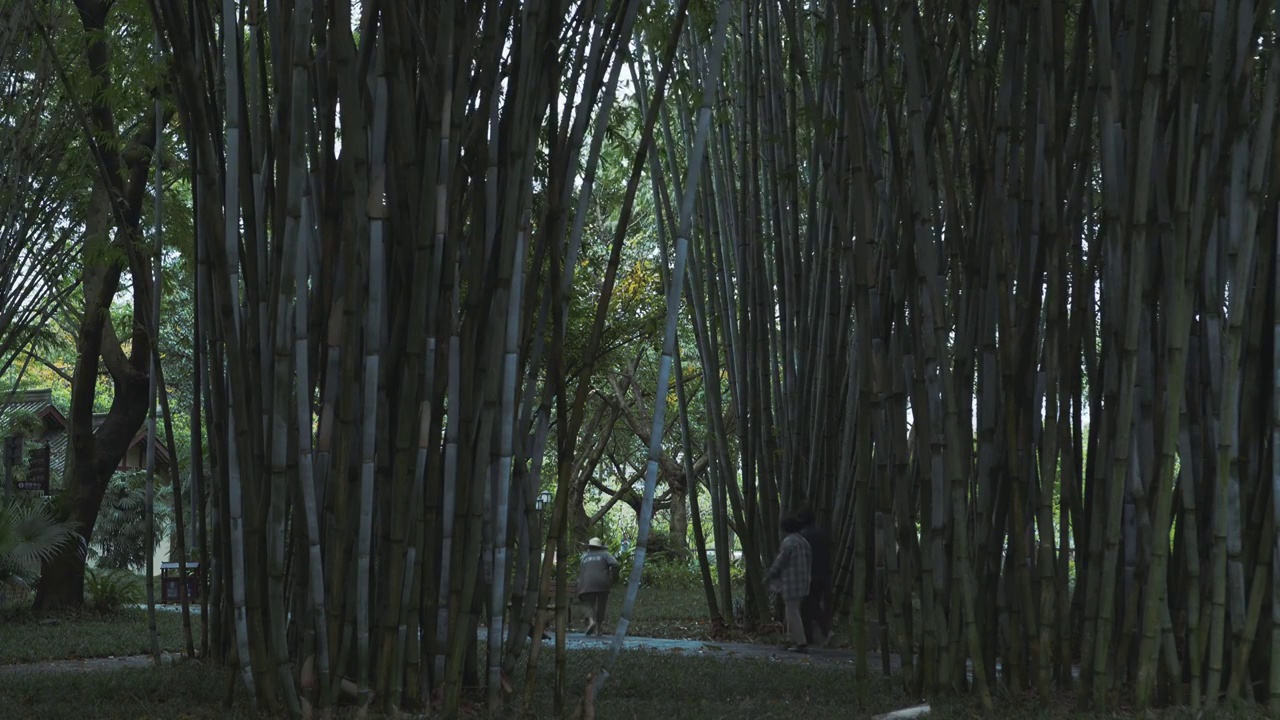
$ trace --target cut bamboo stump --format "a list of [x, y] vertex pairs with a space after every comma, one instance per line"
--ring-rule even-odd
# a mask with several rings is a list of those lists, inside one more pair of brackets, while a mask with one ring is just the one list
[[931, 712], [931, 707], [928, 703], [907, 708], [893, 711], [873, 717], [873, 720], [905, 720], [909, 718], [915, 718], [927, 715]]
[[575, 715], [578, 720], [595, 720], [596, 673], [592, 672], [588, 674], [585, 690], [583, 697], [579, 703]]

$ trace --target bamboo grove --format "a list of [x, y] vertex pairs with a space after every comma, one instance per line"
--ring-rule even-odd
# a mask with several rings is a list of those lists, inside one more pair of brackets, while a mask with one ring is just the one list
[[[1098, 707], [1120, 693], [1198, 705], [1245, 697], [1280, 707], [1280, 668], [1268, 662], [1280, 642], [1280, 576], [1274, 569], [1280, 464], [1270, 452], [1280, 406], [1274, 389], [1277, 241], [1277, 7], [1247, 3], [864, 3], [853, 6], [745, 2], [728, 62], [742, 89], [723, 115], [700, 205], [706, 225], [688, 279], [704, 373], [727, 372], [728, 396], [739, 413], [737, 458], [717, 458], [735, 481], [712, 486], [756, 560], [756, 579], [775, 548], [778, 516], [804, 504], [814, 507], [838, 538], [837, 604], [854, 629], [872, 628], [887, 671], [890, 651], [900, 653], [907, 686], [928, 693], [969, 685], [989, 708], [993, 682], [1042, 694], [1076, 685]], [[871, 634], [855, 630], [859, 657], [865, 658]]]
[[[542, 627], [555, 608], [556, 700], [587, 679], [565, 677], [569, 497], [599, 348], [639, 195], [655, 206], [666, 314], [636, 556], [608, 666], [614, 661], [636, 604], [672, 388], [697, 545], [745, 549], [747, 622], [768, 616], [765, 574], [783, 514], [811, 506], [837, 539], [837, 610], [854, 632], [861, 675], [871, 647], [902, 658], [900, 681], [914, 693], [970, 689], [989, 707], [995, 683], [1051, 696], [1071, 687], [1097, 707], [1133, 691], [1142, 705], [1247, 698], [1280, 710], [1280, 528], [1280, 312], [1277, 194], [1277, 7], [1245, 0], [1128, 2], [640, 0], [184, 2], [149, 0], [172, 71], [168, 90], [185, 135], [197, 230], [197, 422], [209, 427], [210, 656], [227, 664], [269, 709], [306, 716], [347, 696], [393, 710], [437, 700], [455, 714], [465, 687], [482, 685], [497, 709], [524, 659], [524, 702], [539, 678]], [[624, 78], [643, 116], [612, 236], [586, 237], [587, 208]], [[585, 242], [608, 247], [608, 264], [576, 376], [566, 373], [567, 308]], [[728, 553], [699, 554], [711, 615], [733, 612]], [[706, 418], [692, 418], [684, 366], [701, 372]], [[558, 488], [547, 525], [535, 505], [544, 476]], [[701, 523], [701, 494], [710, 501], [711, 528]]]

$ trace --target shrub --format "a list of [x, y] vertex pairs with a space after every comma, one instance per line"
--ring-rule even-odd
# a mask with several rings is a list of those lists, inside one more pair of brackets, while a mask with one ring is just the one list
[[0, 604], [24, 600], [29, 596], [31, 587], [40, 575], [43, 565], [63, 550], [81, 542], [73, 523], [57, 519], [52, 505], [43, 500], [25, 501], [8, 498], [0, 501]]
[[99, 566], [117, 569], [139, 569], [145, 566], [148, 556], [159, 547], [164, 528], [168, 526], [172, 516], [171, 499], [172, 489], [168, 486], [156, 485], [153, 505], [156, 530], [153, 543], [148, 549], [146, 514], [146, 471], [128, 471], [115, 473], [109, 482], [102, 507], [96, 523], [90, 553]]
[[106, 612], [118, 611], [125, 606], [142, 602], [143, 596], [142, 587], [138, 577], [131, 572], [101, 568], [99, 569], [86, 569], [86, 583], [85, 587], [88, 604], [95, 610]]
[[647, 587], [665, 590], [682, 590], [697, 589], [701, 582], [696, 570], [674, 564], [659, 563], [646, 563], [642, 573], [642, 584]]
[[641, 580], [644, 586], [658, 589], [671, 590], [684, 590], [701, 589], [702, 581], [697, 561], [692, 559], [685, 561], [673, 561], [657, 558], [647, 557], [642, 573]]
[[682, 554], [673, 548], [668, 534], [652, 528], [647, 541], [646, 562], [652, 561], [659, 562], [682, 562], [685, 558], [681, 558]]

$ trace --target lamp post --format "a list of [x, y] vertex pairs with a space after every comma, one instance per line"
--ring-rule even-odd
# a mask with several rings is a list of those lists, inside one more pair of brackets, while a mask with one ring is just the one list
[[[541, 538], [545, 530], [546, 524], [544, 516], [544, 508], [553, 501], [553, 494], [549, 491], [544, 489], [535, 496], [534, 501], [538, 526], [537, 533]], [[558, 556], [556, 560], [558, 563]]]

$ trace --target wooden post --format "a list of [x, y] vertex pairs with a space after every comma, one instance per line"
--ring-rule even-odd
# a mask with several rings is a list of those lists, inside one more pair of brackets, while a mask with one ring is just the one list
[[24, 446], [24, 438], [19, 435], [5, 437], [4, 446], [4, 498], [9, 499], [16, 493], [13, 484], [13, 468], [22, 462]]

